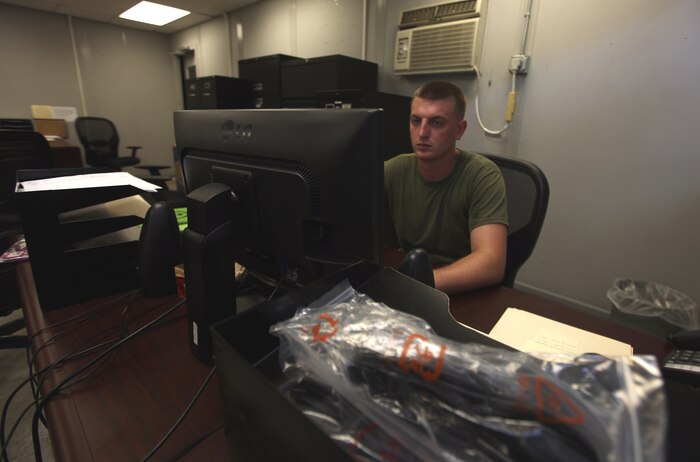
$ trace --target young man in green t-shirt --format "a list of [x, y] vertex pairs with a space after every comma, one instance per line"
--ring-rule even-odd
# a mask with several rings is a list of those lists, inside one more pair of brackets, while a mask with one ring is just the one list
[[397, 156], [385, 163], [385, 186], [388, 202], [388, 210], [395, 225], [399, 245], [405, 250], [420, 247], [429, 253], [436, 268], [433, 272], [436, 288], [446, 293], [456, 293], [498, 283], [503, 279], [506, 257], [507, 229], [507, 208], [504, 182], [498, 167], [486, 158], [477, 154], [458, 150], [455, 145], [465, 132], [468, 123], [464, 119], [467, 99], [459, 88], [448, 82], [435, 81], [424, 85], [415, 92], [411, 105], [410, 134], [414, 153]]

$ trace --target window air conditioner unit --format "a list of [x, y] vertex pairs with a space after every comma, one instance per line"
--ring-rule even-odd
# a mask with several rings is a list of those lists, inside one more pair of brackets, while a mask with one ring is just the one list
[[417, 74], [463, 72], [473, 71], [475, 65], [479, 66], [485, 23], [486, 0], [470, 0], [432, 6], [403, 12], [397, 32], [394, 65], [394, 73], [404, 75]]

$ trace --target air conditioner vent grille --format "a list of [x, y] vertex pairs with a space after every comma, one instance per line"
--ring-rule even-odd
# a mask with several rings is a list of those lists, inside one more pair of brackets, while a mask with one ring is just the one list
[[434, 20], [435, 14], [435, 7], [427, 7], [403, 12], [401, 21], [400, 26], [407, 26], [419, 24], [425, 22], [429, 22]]
[[469, 13], [476, 13], [476, 0], [469, 0], [467, 1], [463, 1], [440, 5], [437, 8], [437, 14], [436, 12], [438, 18], [446, 18], [451, 16], [468, 14]]
[[475, 23], [459, 24], [424, 30], [417, 30], [413, 32], [410, 56], [411, 70], [417, 72], [424, 70], [432, 70], [461, 68], [462, 69], [470, 67], [473, 62], [474, 47], [476, 38], [475, 31]]
[[488, 0], [466, 0], [433, 5], [404, 11], [396, 35], [394, 62], [394, 73], [403, 75], [440, 73], [473, 72], [480, 63], [487, 11]]
[[431, 24], [441, 22], [480, 16], [478, 0], [466, 0], [460, 1], [403, 11], [399, 25], [399, 28], [405, 28]]

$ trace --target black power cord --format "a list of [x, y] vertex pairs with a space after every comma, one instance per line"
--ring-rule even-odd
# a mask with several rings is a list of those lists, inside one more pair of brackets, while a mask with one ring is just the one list
[[[167, 303], [166, 300], [128, 319], [124, 319], [128, 304], [122, 312], [122, 322], [117, 326], [101, 331], [87, 339], [71, 351], [44, 368], [34, 373], [30, 371], [29, 377], [18, 386], [9, 396], [4, 404], [0, 421], [0, 445], [3, 449], [1, 458], [5, 462], [9, 462], [7, 456], [7, 447], [16, 428], [28, 410], [23, 411], [6, 440], [5, 437], [5, 427], [10, 404], [18, 392], [29, 383], [40, 388], [43, 381], [54, 368], [60, 365], [92, 354], [96, 351], [112, 345], [122, 339], [128, 333], [127, 323], [147, 314]], [[89, 344], [96, 338], [119, 327], [123, 328], [120, 337], [97, 344], [81, 350], [85, 345]], [[182, 314], [175, 317], [154, 323], [152, 327], [165, 324], [178, 319], [186, 315]], [[98, 369], [94, 369], [83, 377], [71, 384], [73, 386], [80, 382], [85, 380]], [[39, 399], [38, 395], [34, 394], [34, 401], [30, 406], [35, 406]], [[100, 367], [104, 366], [109, 358], [104, 358]], [[72, 318], [72, 321], [80, 317], [76, 316]], [[45, 330], [52, 328], [48, 326]], [[56, 324], [65, 324], [61, 322]]]
[[[34, 361], [39, 352], [54, 340], [68, 331], [68, 328], [56, 334], [42, 343], [37, 349], [33, 350], [31, 347], [34, 341], [40, 334], [76, 321], [80, 323], [84, 321], [94, 319], [91, 317], [115, 306], [124, 299], [131, 297], [126, 306], [128, 307], [133, 300], [138, 291], [132, 291], [121, 295], [115, 300], [94, 306], [87, 310], [62, 321], [44, 327], [36, 332], [28, 339], [27, 360], [30, 377], [34, 377], [33, 371]], [[36, 402], [39, 398], [38, 385], [33, 380], [31, 383], [33, 397]], [[43, 417], [41, 421], [45, 423]]]
[[156, 453], [171, 436], [181, 423], [183, 419], [187, 416], [207, 385], [211, 379], [217, 367], [213, 366], [205, 379], [193, 398], [175, 423], [159, 442], [141, 459], [141, 462], [146, 462]]
[[201, 436], [195, 440], [187, 446], [171, 457], [167, 459], [167, 462], [174, 462], [179, 461], [183, 457], [190, 451], [216, 432], [223, 428], [223, 424], [218, 426], [206, 433]]
[[32, 438], [35, 454], [35, 460], [39, 462], [43, 461], [38, 431], [39, 416], [50, 399], [69, 382], [81, 374], [90, 367], [105, 357], [113, 351], [162, 320], [185, 303], [185, 300], [182, 300], [150, 322], [146, 324], [117, 342], [104, 351], [91, 361], [83, 365], [71, 374], [67, 376], [52, 389], [38, 402], [32, 420]]

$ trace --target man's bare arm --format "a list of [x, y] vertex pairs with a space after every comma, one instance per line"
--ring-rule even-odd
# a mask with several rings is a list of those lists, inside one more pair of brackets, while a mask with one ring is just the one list
[[504, 276], [506, 258], [507, 236], [507, 226], [500, 224], [486, 224], [473, 229], [470, 233], [472, 252], [468, 255], [447, 266], [439, 268], [434, 270], [435, 285], [437, 289], [449, 294], [457, 293], [500, 283]]

